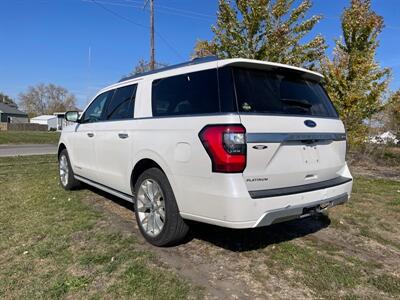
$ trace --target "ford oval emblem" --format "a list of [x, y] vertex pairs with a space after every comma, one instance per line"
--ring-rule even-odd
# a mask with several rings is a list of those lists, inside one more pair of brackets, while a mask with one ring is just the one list
[[317, 124], [313, 121], [311, 120], [305, 120], [304, 123], [307, 127], [311, 127], [312, 128], [316, 127]]

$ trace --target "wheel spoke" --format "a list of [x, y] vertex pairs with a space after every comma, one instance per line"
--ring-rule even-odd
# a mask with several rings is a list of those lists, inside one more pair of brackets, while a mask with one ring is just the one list
[[155, 234], [157, 224], [156, 219], [156, 215], [153, 211], [153, 233]]
[[160, 189], [159, 188], [158, 186], [155, 191], [154, 198], [155, 199], [160, 199], [158, 198], [162, 197], [162, 193]]
[[154, 185], [153, 181], [148, 181], [149, 183], [148, 187], [149, 187], [148, 191], [151, 201], [154, 201], [155, 200], [155, 196], [154, 198], [155, 194], [154, 190], [155, 188], [155, 183]]
[[150, 214], [145, 217], [147, 217], [146, 228], [147, 226], [146, 231], [149, 232], [150, 218], [151, 217]]
[[149, 185], [150, 181], [148, 180], [146, 180], [143, 185], [143, 188], [144, 194], [147, 199], [147, 200], [151, 202], [152, 200], [152, 198], [149, 191]]
[[163, 227], [164, 223], [161, 219], [160, 213], [159, 215], [157, 212], [156, 217], [156, 225], [159, 231], [161, 231]]
[[152, 213], [150, 214], [151, 218], [149, 221], [150, 225], [150, 230], [153, 235], [155, 232], [155, 218], [154, 213]]
[[142, 221], [142, 223], [148, 222], [148, 218], [149, 214], [146, 214], [144, 218], [140, 221]]
[[158, 212], [161, 218], [163, 218], [165, 221], [165, 212], [164, 208], [160, 208], [159, 207]]
[[142, 213], [146, 213], [147, 209], [144, 205], [142, 206], [137, 208], [137, 211]]
[[147, 201], [143, 201], [147, 198], [145, 197], [141, 197], [141, 196], [140, 194], [137, 198], [138, 202], [139, 200], [140, 202], [141, 203], [143, 207], [147, 207], [148, 205], [148, 199]]

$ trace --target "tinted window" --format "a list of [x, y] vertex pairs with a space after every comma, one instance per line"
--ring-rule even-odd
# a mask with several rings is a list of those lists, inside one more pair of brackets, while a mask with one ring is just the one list
[[234, 74], [237, 98], [239, 112], [262, 113], [291, 114], [296, 115], [307, 115], [327, 117], [337, 117], [337, 114], [327, 95], [319, 83], [301, 78], [298, 74], [289, 72], [282, 73], [238, 68], [234, 68]]
[[153, 81], [152, 90], [152, 104], [153, 116], [185, 115], [188, 114], [203, 114], [220, 112], [218, 89], [217, 70], [213, 69], [165, 78]]
[[106, 115], [106, 120], [113, 120], [132, 119], [134, 112], [134, 100], [136, 92], [137, 85], [131, 85], [129, 86], [121, 87], [116, 90], [112, 99], [108, 105]]
[[109, 91], [99, 95], [89, 106], [84, 113], [81, 120], [82, 123], [88, 123], [97, 122], [101, 120], [102, 120], [103, 112], [107, 99], [111, 97], [114, 91]]
[[218, 80], [220, 95], [220, 103], [222, 112], [237, 112], [236, 101], [232, 73], [232, 69], [229, 67], [218, 68], [218, 76], [219, 80]]

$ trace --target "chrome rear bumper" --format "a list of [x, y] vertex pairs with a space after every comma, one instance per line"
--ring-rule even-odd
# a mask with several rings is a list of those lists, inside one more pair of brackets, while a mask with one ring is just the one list
[[267, 226], [272, 224], [286, 221], [299, 218], [303, 218], [314, 214], [322, 212], [331, 207], [342, 204], [348, 201], [349, 197], [348, 193], [344, 193], [337, 196], [330, 198], [294, 206], [289, 206], [282, 208], [266, 212], [261, 216], [254, 226], [254, 227], [258, 227]]

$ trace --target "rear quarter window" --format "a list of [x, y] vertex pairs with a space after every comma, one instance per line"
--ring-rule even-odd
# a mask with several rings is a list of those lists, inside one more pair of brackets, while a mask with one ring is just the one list
[[221, 111], [220, 107], [219, 96], [217, 70], [213, 69], [204, 71], [194, 72], [156, 80], [152, 84], [152, 108], [153, 116], [166, 116], [189, 115], [217, 113]]

